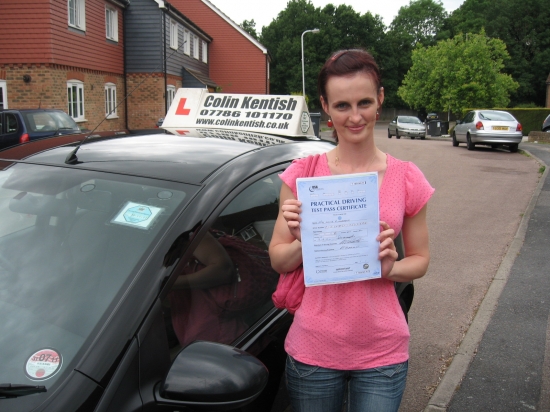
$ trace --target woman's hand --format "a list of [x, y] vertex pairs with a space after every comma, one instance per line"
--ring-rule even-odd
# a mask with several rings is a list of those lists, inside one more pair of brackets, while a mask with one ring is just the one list
[[282, 214], [287, 223], [288, 228], [290, 232], [297, 240], [301, 241], [301, 234], [300, 225], [301, 219], [300, 215], [301, 211], [301, 202], [296, 199], [286, 199], [281, 206]]
[[395, 231], [384, 221], [380, 221], [381, 232], [376, 239], [380, 242], [379, 253], [379, 259], [381, 262], [382, 278], [389, 278], [395, 262], [398, 256], [394, 242], [395, 235]]

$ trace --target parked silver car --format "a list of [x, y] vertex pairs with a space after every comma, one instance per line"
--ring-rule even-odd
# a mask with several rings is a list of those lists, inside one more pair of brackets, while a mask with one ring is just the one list
[[511, 114], [505, 111], [491, 110], [475, 110], [469, 112], [462, 121], [458, 120], [452, 134], [452, 138], [453, 146], [459, 146], [459, 143], [466, 143], [468, 150], [474, 150], [476, 144], [488, 145], [494, 148], [503, 146], [507, 146], [511, 153], [517, 152], [519, 143], [521, 142], [523, 137], [522, 126]]
[[412, 139], [418, 137], [421, 139], [425, 139], [426, 135], [426, 129], [424, 123], [422, 123], [418, 117], [412, 116], [397, 116], [388, 124], [388, 139], [395, 135], [397, 140], [402, 136], [408, 136]]

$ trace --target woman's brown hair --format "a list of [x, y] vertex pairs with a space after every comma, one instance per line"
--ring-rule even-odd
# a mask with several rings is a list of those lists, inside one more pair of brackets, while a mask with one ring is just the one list
[[[373, 56], [368, 52], [362, 49], [349, 49], [335, 52], [331, 56], [322, 67], [318, 77], [318, 91], [320, 98], [321, 96], [327, 105], [328, 103], [326, 88], [329, 78], [336, 76], [345, 76], [354, 74], [360, 72], [364, 72], [370, 76], [375, 84], [378, 91], [380, 91], [381, 85], [381, 77], [379, 68]], [[332, 135], [337, 139], [336, 129], [334, 130]]]
[[370, 75], [375, 84], [379, 90], [381, 86], [381, 77], [379, 67], [371, 54], [364, 50], [360, 49], [351, 49], [349, 50], [341, 50], [334, 53], [325, 63], [321, 69], [318, 78], [318, 90], [319, 94], [327, 103], [326, 86], [329, 78], [335, 76], [344, 76], [351, 75], [358, 72], [364, 72]]

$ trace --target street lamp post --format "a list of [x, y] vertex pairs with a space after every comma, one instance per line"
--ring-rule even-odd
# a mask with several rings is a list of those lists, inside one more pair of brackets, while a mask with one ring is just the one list
[[304, 64], [304, 42], [303, 44], [304, 34], [305, 34], [309, 32], [315, 33], [319, 33], [320, 29], [316, 28], [315, 29], [307, 30], [302, 33], [301, 38], [301, 51], [302, 71], [303, 95], [305, 99], [305, 83]]

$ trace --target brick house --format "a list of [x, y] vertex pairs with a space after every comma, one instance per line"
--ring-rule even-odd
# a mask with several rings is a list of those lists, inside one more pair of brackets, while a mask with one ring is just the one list
[[71, 0], [65, 1], [29, 0], [22, 3], [18, 0], [1, 0], [0, 8], [0, 103], [3, 108], [58, 108], [66, 111], [84, 128], [93, 128], [106, 117], [99, 130], [119, 130], [125, 128], [125, 112], [123, 104], [115, 109], [118, 96], [125, 96], [123, 14], [129, 4], [128, 0]]
[[[132, 130], [153, 129], [159, 118], [164, 117], [178, 87], [197, 87], [228, 92], [255, 93], [269, 93], [269, 57], [264, 47], [207, 1], [180, 1], [178, 7], [163, 0], [28, 0], [22, 5], [19, 0], [0, 0], [0, 108], [57, 108], [67, 111], [83, 129], [95, 129], [99, 131], [128, 129]], [[212, 30], [213, 36], [188, 15], [187, 11], [193, 12]]]
[[210, 76], [220, 87], [224, 93], [238, 93], [269, 94], [269, 70], [270, 58], [267, 49], [228, 17], [208, 0], [170, 0], [173, 5], [184, 12], [186, 16], [211, 35], [213, 39], [209, 49], [210, 67]]
[[211, 60], [209, 45], [212, 40], [210, 36], [171, 4], [162, 0], [132, 0], [131, 5], [125, 12], [126, 50], [126, 67], [127, 85], [129, 96], [127, 100], [128, 126], [130, 130], [154, 128], [158, 119], [164, 117], [177, 89], [181, 87], [192, 87], [207, 88], [214, 92], [218, 86], [209, 76], [209, 67]]

